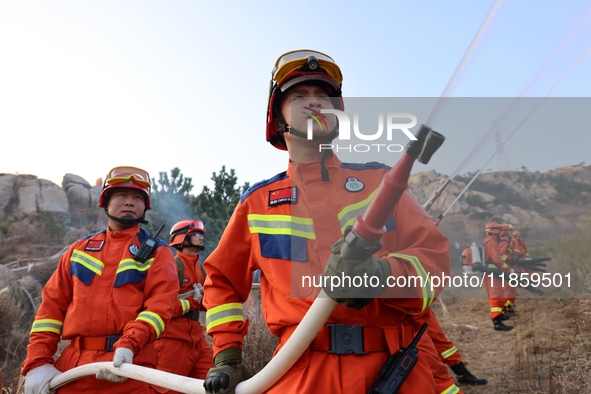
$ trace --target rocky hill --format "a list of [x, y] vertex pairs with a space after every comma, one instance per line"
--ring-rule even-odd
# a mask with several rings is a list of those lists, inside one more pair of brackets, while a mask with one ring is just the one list
[[[449, 237], [453, 247], [457, 243], [462, 246], [482, 239], [484, 224], [490, 220], [511, 223], [522, 232], [529, 245], [540, 246], [547, 241], [574, 232], [591, 219], [591, 166], [576, 165], [564, 167], [544, 173], [521, 171], [492, 172], [481, 174], [456, 203], [451, 205], [471, 179], [471, 174], [455, 177], [435, 202], [429, 211], [433, 218], [449, 209], [440, 226], [441, 231]], [[48, 256], [81, 237], [103, 227], [106, 223], [102, 210], [97, 207], [101, 186], [93, 185], [75, 174], [65, 174], [61, 186], [32, 175], [0, 174], [0, 252], [0, 264]], [[412, 175], [409, 181], [409, 188], [422, 205], [447, 180], [447, 176], [428, 171]]]

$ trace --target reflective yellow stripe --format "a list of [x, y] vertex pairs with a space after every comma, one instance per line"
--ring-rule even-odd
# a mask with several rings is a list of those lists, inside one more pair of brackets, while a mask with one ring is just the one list
[[452, 355], [457, 352], [457, 348], [454, 346], [449, 349], [441, 353], [441, 355], [443, 358], [447, 358], [451, 356]]
[[39, 319], [34, 321], [30, 333], [37, 332], [52, 332], [60, 335], [62, 331], [63, 323], [64, 322], [53, 319]]
[[74, 250], [70, 260], [78, 263], [89, 269], [91, 271], [101, 276], [104, 268], [104, 263], [96, 258], [78, 250]]
[[504, 305], [509, 307], [513, 307], [514, 305], [514, 303], [512, 301], [508, 300], [507, 300]]
[[250, 214], [247, 215], [250, 233], [254, 233], [292, 235], [310, 239], [316, 239], [312, 219], [308, 218], [295, 217], [288, 215], [274, 215]]
[[116, 274], [118, 274], [124, 271], [129, 270], [145, 271], [150, 267], [154, 260], [154, 258], [148, 259], [145, 263], [141, 263], [131, 258], [120, 261]]
[[150, 324], [156, 332], [158, 338], [164, 330], [165, 326], [164, 322], [158, 314], [152, 312], [146, 311], [142, 311], [135, 320], [144, 321]]
[[190, 308], [190, 304], [188, 300], [186, 299], [179, 299], [179, 300], [181, 304], [182, 310], [182, 314], [184, 314], [188, 312]]
[[498, 312], [502, 313], [503, 309], [500, 307], [491, 307], [490, 310], [492, 312]]
[[506, 261], [508, 256], [505, 254], [503, 254], [501, 258], [503, 261]]
[[337, 214], [339, 222], [341, 229], [341, 233], [344, 234], [346, 227], [351, 226], [354, 222], [357, 216], [363, 213], [366, 209], [374, 195], [376, 191], [374, 191], [365, 199], [359, 202], [347, 206]]
[[455, 384], [452, 384], [451, 386], [442, 392], [440, 393], [443, 394], [455, 394], [460, 392], [459, 386], [458, 388]]
[[208, 331], [217, 326], [226, 323], [234, 321], [244, 321], [243, 308], [241, 303], [229, 303], [220, 305], [214, 308], [209, 309], [206, 313], [206, 327]]
[[422, 266], [418, 258], [414, 256], [407, 255], [395, 253], [388, 254], [388, 257], [392, 257], [404, 259], [410, 262], [414, 267], [419, 276], [423, 279], [423, 285], [421, 289], [423, 296], [423, 304], [422, 311], [429, 307], [434, 300], [434, 289], [432, 283], [428, 274]]

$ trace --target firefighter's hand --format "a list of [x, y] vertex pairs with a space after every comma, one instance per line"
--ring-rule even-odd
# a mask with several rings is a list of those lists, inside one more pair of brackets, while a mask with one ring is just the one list
[[[121, 366], [121, 364], [126, 363], [131, 364], [134, 356], [133, 351], [127, 348], [123, 347], [118, 347], [115, 352], [113, 359], [113, 366], [117, 368]], [[121, 376], [117, 375], [113, 373], [107, 368], [100, 368], [95, 377], [100, 380], [105, 380], [109, 381], [113, 383], [119, 383], [124, 382], [128, 378]]]
[[25, 391], [25, 394], [49, 394], [55, 392], [49, 389], [49, 384], [53, 378], [54, 378], [62, 373], [53, 366], [49, 364], [45, 364], [29, 371], [26, 375], [25, 383], [24, 387]]
[[339, 303], [352, 308], [359, 309], [370, 303], [375, 297], [386, 289], [386, 278], [391, 275], [391, 269], [387, 260], [371, 256], [364, 261], [348, 260], [340, 255], [340, 251], [344, 241], [342, 237], [331, 248], [332, 253], [325, 268], [323, 283], [323, 288], [327, 295]]
[[203, 385], [207, 394], [235, 394], [235, 388], [239, 383], [252, 377], [252, 373], [242, 364], [242, 359], [241, 350], [237, 347], [231, 347], [218, 353], [215, 357], [214, 362], [215, 366], [210, 369], [204, 382]]
[[193, 289], [194, 293], [192, 297], [193, 299], [198, 301], [201, 302], [204, 294], [203, 287], [200, 283], [194, 283], [193, 285]]

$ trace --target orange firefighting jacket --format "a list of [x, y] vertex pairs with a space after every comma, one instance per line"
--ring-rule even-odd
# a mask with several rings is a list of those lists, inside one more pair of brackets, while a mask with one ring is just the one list
[[471, 266], [473, 265], [472, 250], [470, 246], [469, 248], [467, 248], [462, 251], [461, 258], [460, 260], [463, 265], [467, 265]]
[[512, 259], [512, 250], [510, 246], [511, 242], [511, 241], [510, 237], [500, 237], [499, 242], [499, 252], [502, 260], [505, 261], [511, 261]]
[[114, 348], [123, 347], [131, 349], [136, 357], [145, 344], [155, 341], [162, 333], [171, 316], [179, 291], [178, 276], [172, 253], [162, 241], [155, 253], [143, 264], [134, 260], [134, 256], [142, 242], [148, 235], [147, 231], [135, 226], [119, 232], [104, 230], [75, 242], [61, 258], [55, 271], [43, 289], [42, 302], [32, 326], [28, 351], [21, 373], [25, 375], [29, 370], [44, 364], [53, 364], [60, 337], [66, 340], [82, 337], [101, 337], [118, 334], [123, 336], [115, 343]]
[[513, 239], [511, 242], [510, 247], [513, 254], [515, 255], [516, 259], [520, 259], [529, 258], [530, 256], [527, 247], [522, 239]]
[[499, 241], [495, 236], [491, 235], [487, 235], [483, 243], [485, 252], [486, 263], [489, 268], [496, 268], [500, 270], [505, 270], [509, 267], [504, 261], [501, 256], [499, 248]]
[[[185, 342], [188, 344], [197, 344], [203, 336], [204, 327], [196, 320], [181, 316], [190, 311], [194, 311], [198, 312], [201, 306], [199, 301], [190, 297], [187, 299], [182, 299], [178, 298], [175, 304], [174, 310], [172, 318], [162, 336], [163, 339], [167, 338], [171, 338]], [[176, 255], [183, 264], [183, 278], [180, 290], [180, 295], [193, 290], [193, 284], [196, 283], [204, 284], [204, 278], [198, 261], [200, 255], [194, 256], [178, 251]]]
[[[231, 346], [241, 346], [248, 324], [244, 320], [242, 305], [247, 299], [251, 290], [252, 272], [261, 269], [261, 293], [264, 317], [271, 332], [279, 337], [283, 328], [299, 324], [321, 288], [317, 282], [331, 253], [331, 246], [367, 207], [388, 168], [378, 163], [356, 164], [341, 163], [335, 155], [324, 161], [331, 181], [322, 181], [320, 162], [304, 163], [290, 163], [288, 171], [253, 186], [242, 196], [216, 249], [205, 262], [206, 273], [204, 304], [207, 309], [207, 330], [214, 340], [214, 354]], [[448, 239], [439, 232], [423, 209], [409, 192], [405, 192], [386, 226], [387, 232], [382, 239], [384, 248], [375, 255], [386, 255], [391, 267], [393, 277], [410, 276], [422, 278], [427, 286], [391, 287], [360, 311], [338, 305], [327, 322], [369, 326], [390, 327], [398, 325], [411, 314], [419, 314], [430, 306], [441, 290], [430, 285], [430, 277], [450, 270]]]

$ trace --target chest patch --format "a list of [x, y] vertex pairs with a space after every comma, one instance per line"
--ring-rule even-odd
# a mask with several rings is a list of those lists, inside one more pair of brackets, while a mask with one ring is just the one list
[[358, 178], [354, 177], [349, 177], [346, 182], [345, 185], [345, 189], [350, 192], [356, 192], [361, 191], [364, 187], [364, 185]]
[[139, 250], [138, 246], [134, 243], [132, 243], [129, 248], [130, 253], [134, 256], [136, 255]]
[[297, 187], [290, 187], [285, 188], [281, 189], [273, 190], [269, 192], [268, 203], [269, 206], [274, 206], [282, 204], [295, 204], [297, 201]]
[[85, 248], [86, 251], [99, 251], [101, 250], [103, 246], [105, 241], [103, 240], [89, 240], [86, 245]]

